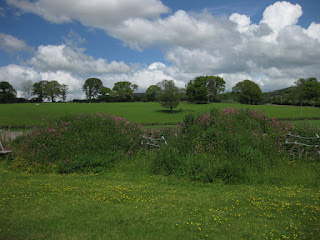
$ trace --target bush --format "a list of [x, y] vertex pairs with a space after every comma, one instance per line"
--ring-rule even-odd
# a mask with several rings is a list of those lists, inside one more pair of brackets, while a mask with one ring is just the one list
[[[279, 122], [272, 118], [268, 118], [264, 114], [257, 111], [242, 110], [231, 108], [221, 111], [215, 109], [208, 113], [201, 114], [197, 116], [192, 114], [186, 116], [184, 120], [180, 125], [181, 131], [177, 137], [168, 141], [170, 144], [161, 148], [158, 153], [153, 155], [152, 159], [154, 172], [164, 174], [172, 174], [206, 182], [246, 183], [272, 181], [270, 172], [282, 168], [285, 173], [289, 167], [289, 163], [293, 160], [286, 149], [285, 142], [285, 136], [289, 131], [294, 132], [301, 132], [301, 130], [287, 122]], [[304, 134], [310, 135], [313, 130], [304, 128]]]
[[140, 141], [141, 129], [139, 125], [131, 123], [122, 118], [107, 114], [101, 114], [99, 113], [95, 115], [85, 114], [67, 116], [44, 127], [35, 128], [28, 136], [18, 139], [12, 146], [14, 154], [13, 158], [10, 163], [9, 168], [25, 170], [31, 172], [46, 172], [57, 171], [62, 173], [77, 172], [98, 172], [105, 168], [110, 166], [124, 156], [132, 154], [135, 148], [139, 146]]

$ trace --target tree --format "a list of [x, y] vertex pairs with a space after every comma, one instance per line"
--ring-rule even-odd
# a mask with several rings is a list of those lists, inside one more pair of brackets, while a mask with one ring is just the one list
[[186, 93], [190, 101], [192, 101], [198, 103], [206, 103], [209, 101], [214, 102], [219, 101], [218, 94], [219, 92], [224, 91], [225, 87], [225, 82], [222, 77], [214, 76], [199, 76], [201, 77], [197, 77], [193, 80], [192, 80], [188, 83]]
[[55, 102], [55, 98], [60, 96], [61, 92], [61, 88], [60, 90], [61, 85], [55, 80], [51, 81], [49, 81], [45, 86], [45, 94], [46, 98], [52, 102]]
[[199, 103], [207, 103], [208, 101], [208, 95], [207, 80], [203, 77], [196, 77], [195, 79], [190, 81], [187, 86], [186, 91], [189, 101]]
[[110, 100], [113, 96], [113, 92], [110, 88], [106, 87], [103, 87], [101, 91], [101, 94], [99, 98], [100, 101], [104, 101], [109, 102]]
[[45, 87], [48, 82], [49, 81], [45, 81], [43, 80], [38, 82], [37, 82], [33, 84], [33, 88], [32, 95], [38, 96], [37, 97], [37, 101], [39, 102], [43, 102], [43, 99], [46, 98], [46, 87]]
[[82, 87], [82, 89], [85, 93], [87, 99], [90, 101], [94, 98], [98, 97], [99, 94], [101, 94], [101, 91], [103, 87], [102, 81], [100, 79], [96, 78], [91, 78], [87, 79]]
[[[309, 86], [311, 82], [311, 87], [313, 84], [317, 85], [317, 79], [315, 78], [309, 78], [307, 79], [301, 78], [295, 82], [296, 86], [296, 96], [297, 96], [301, 106], [302, 106], [302, 101], [305, 99], [309, 99], [307, 92], [312, 94], [312, 88], [311, 90]], [[306, 90], [306, 88], [303, 94], [303, 91], [304, 87], [307, 83], [307, 88], [310, 90]]]
[[60, 86], [60, 97], [61, 97], [63, 102], [65, 102], [67, 94], [68, 89], [69, 89], [68, 85], [64, 84], [63, 84], [61, 85]]
[[113, 89], [112, 89], [116, 98], [121, 102], [125, 102], [129, 101], [133, 99], [133, 94], [134, 90], [138, 89], [138, 85], [132, 83], [128, 81], [124, 81], [120, 82], [116, 82], [114, 85]]
[[218, 102], [219, 100], [218, 93], [223, 92], [225, 89], [225, 82], [223, 78], [216, 76], [207, 76], [207, 84], [209, 96], [209, 100], [212, 102]]
[[16, 99], [16, 92], [12, 85], [9, 82], [3, 81], [1, 82], [0, 83], [0, 103], [14, 103]]
[[175, 84], [173, 80], [163, 80], [156, 85], [159, 87], [160, 87], [161, 91], [157, 96], [159, 103], [164, 107], [170, 108], [170, 111], [173, 112], [173, 108], [177, 107], [179, 105], [180, 99], [180, 91], [178, 87]]
[[27, 80], [21, 83], [22, 90], [24, 93], [25, 98], [28, 100], [31, 98], [32, 94], [33, 86], [33, 82], [31, 80]]
[[317, 101], [320, 97], [320, 82], [316, 81], [309, 81], [305, 83], [304, 82], [301, 93], [302, 99]]
[[255, 83], [249, 80], [245, 80], [243, 81], [238, 83], [233, 87], [232, 91], [236, 96], [239, 102], [245, 104], [259, 104], [261, 103], [263, 99], [263, 95], [261, 90], [259, 86]]
[[156, 96], [161, 92], [161, 88], [159, 86], [155, 85], [151, 85], [146, 91], [146, 94], [145, 92], [147, 100], [152, 102], [156, 101]]

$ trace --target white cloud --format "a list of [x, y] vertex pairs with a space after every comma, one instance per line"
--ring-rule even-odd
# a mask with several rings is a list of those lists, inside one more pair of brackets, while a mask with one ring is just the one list
[[92, 74], [115, 73], [119, 73], [128, 72], [131, 68], [123, 62], [119, 62], [113, 61], [109, 63], [104, 59], [101, 58], [95, 59], [93, 57], [83, 54], [82, 52], [76, 51], [64, 45], [49, 45], [45, 46], [39, 46], [35, 56], [28, 62], [41, 71], [53, 71], [51, 72], [60, 71], [73, 72], [77, 74]]
[[320, 24], [319, 24], [312, 22], [309, 27], [306, 31], [306, 32], [308, 35], [309, 36], [312, 38], [317, 39], [320, 43]]
[[0, 33], [0, 48], [9, 53], [25, 51], [32, 51], [32, 48], [27, 45], [24, 41], [17, 38], [11, 35], [6, 34], [4, 33]]
[[164, 6], [159, 0], [90, 0], [86, 1], [72, 0], [38, 0], [34, 1], [24, 0], [7, 0], [7, 3], [20, 9], [25, 12], [34, 13], [53, 23], [60, 23], [69, 22], [73, 20], [76, 20], [87, 26], [91, 26], [101, 28], [112, 25], [130, 18], [138, 18], [140, 17], [151, 18], [157, 17], [161, 14], [170, 12], [169, 11], [168, 7]]

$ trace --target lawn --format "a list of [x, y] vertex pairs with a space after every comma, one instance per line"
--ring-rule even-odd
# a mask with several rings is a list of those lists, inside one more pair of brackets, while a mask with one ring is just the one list
[[138, 103], [93, 103], [89, 104], [67, 103], [63, 104], [59, 103], [43, 103], [39, 105], [33, 104], [0, 104], [0, 127], [9, 126], [13, 127], [18, 126], [31, 126], [40, 125], [50, 120], [55, 119], [66, 114], [79, 113], [85, 112], [92, 113], [109, 113], [126, 118], [130, 121], [146, 124], [147, 123], [165, 124], [170, 123], [176, 123], [182, 121], [185, 115], [189, 113], [194, 113], [210, 111], [213, 108], [223, 109], [231, 107], [234, 108], [242, 108], [257, 109], [263, 112], [268, 116], [279, 118], [288, 118], [292, 119], [299, 118], [320, 118], [320, 108], [310, 107], [285, 106], [271, 105], [246, 105], [235, 103], [223, 103], [197, 104], [181, 103], [177, 108], [174, 113], [170, 113], [167, 109], [163, 108], [157, 103]]
[[206, 184], [167, 177], [149, 175], [142, 170], [132, 162], [129, 166], [101, 174], [44, 175], [9, 172], [0, 167], [0, 239], [153, 239], [320, 239], [320, 192], [318, 187], [306, 186], [283, 186]]

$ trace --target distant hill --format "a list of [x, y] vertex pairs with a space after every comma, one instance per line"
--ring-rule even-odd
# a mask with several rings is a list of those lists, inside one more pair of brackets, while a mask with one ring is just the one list
[[296, 87], [289, 87], [283, 89], [272, 91], [274, 92], [268, 92], [264, 93], [265, 103], [280, 104], [290, 105], [294, 105], [298, 104], [298, 100], [297, 96]]

